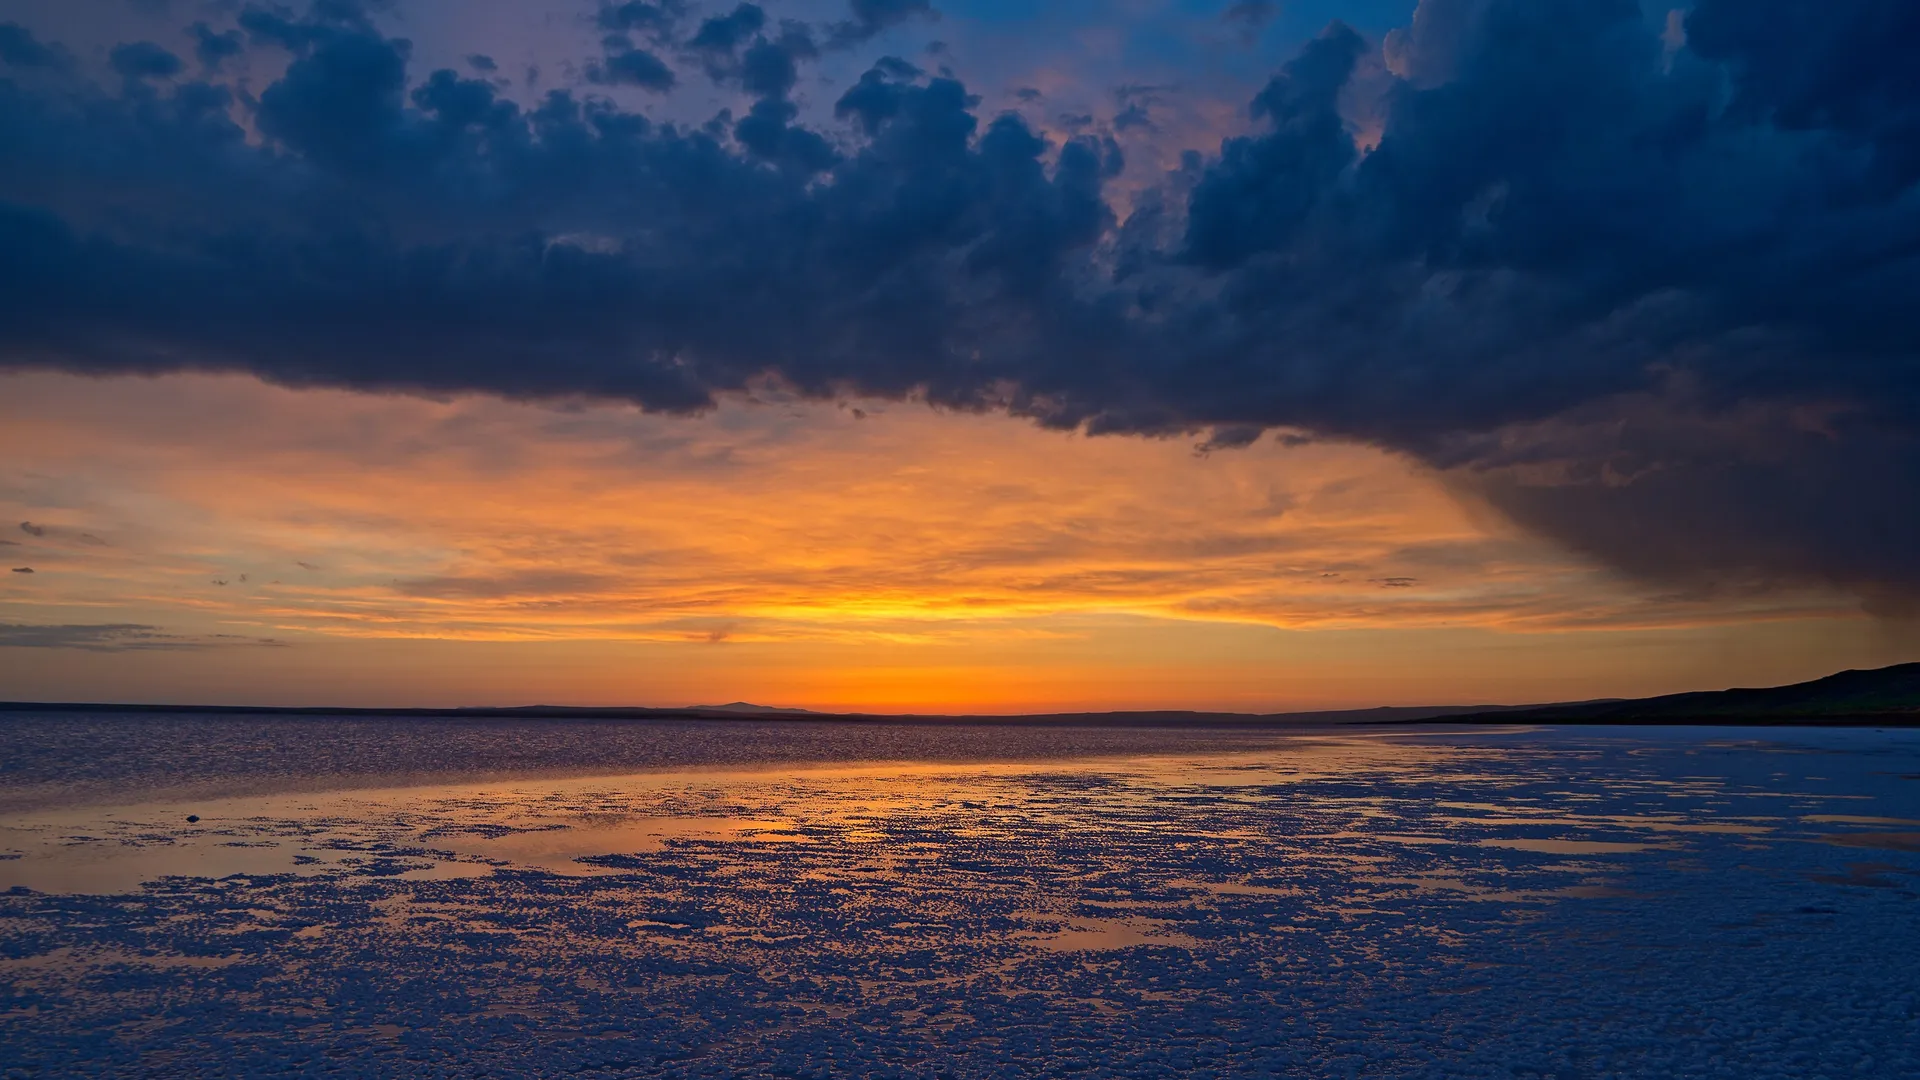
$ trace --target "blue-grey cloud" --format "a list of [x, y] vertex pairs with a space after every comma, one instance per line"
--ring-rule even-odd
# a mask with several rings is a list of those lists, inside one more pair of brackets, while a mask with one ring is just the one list
[[1235, 0], [1221, 14], [1222, 21], [1237, 28], [1242, 36], [1250, 40], [1254, 38], [1279, 16], [1280, 4], [1275, 0]]
[[891, 28], [916, 19], [937, 19], [938, 15], [930, 0], [849, 0], [850, 18], [834, 25], [830, 33], [830, 41], [837, 46], [846, 46], [864, 42]]
[[1626, 0], [1425, 0], [1413, 26], [1381, 45], [1336, 24], [1285, 65], [1249, 105], [1248, 131], [1164, 177], [1131, 177], [1130, 218], [1117, 222], [1106, 189], [1125, 163], [1099, 136], [1049, 142], [1015, 117], [988, 115], [963, 83], [885, 59], [844, 92], [825, 126], [803, 124], [790, 94], [810, 53], [932, 12], [926, 3], [854, 3], [845, 29], [778, 26], [746, 4], [701, 22], [677, 4], [603, 6], [600, 76], [670, 91], [675, 70], [702, 66], [754, 100], [731, 122], [680, 127], [564, 90], [524, 103], [453, 71], [424, 72], [354, 4], [332, 0], [301, 15], [250, 5], [234, 21], [250, 47], [287, 54], [284, 74], [251, 98], [204, 79], [91, 88], [69, 73], [48, 84], [50, 47], [23, 30], [0, 36], [0, 59], [33, 75], [0, 83], [0, 363], [98, 373], [242, 369], [285, 384], [526, 397], [598, 396], [686, 412], [768, 377], [809, 395], [909, 396], [1104, 433], [1214, 432], [1207, 445], [1226, 450], [1271, 427], [1371, 442], [1431, 463], [1530, 527], [1632, 572], [1709, 587], [1839, 586], [1893, 610], [1919, 596], [1920, 327], [1906, 311], [1920, 290], [1920, 85], [1907, 58], [1920, 43], [1920, 12], [1890, 0], [1699, 0], [1678, 30]]
[[767, 21], [765, 10], [753, 3], [742, 3], [729, 13], [704, 19], [686, 45], [693, 50], [716, 52], [731, 56], [763, 29]]
[[687, 15], [686, 5], [678, 0], [663, 0], [659, 3], [650, 3], [643, 0], [628, 0], [628, 2], [604, 4], [598, 11], [597, 22], [601, 29], [610, 32], [638, 32], [659, 43], [669, 42]]
[[205, 22], [196, 22], [188, 29], [195, 39], [195, 55], [204, 70], [209, 73], [219, 72], [228, 60], [240, 56], [244, 51], [242, 35], [236, 28], [215, 33]]
[[94, 652], [115, 652], [169, 650], [194, 650], [245, 646], [260, 647], [283, 647], [284, 643], [274, 639], [225, 634], [203, 635], [181, 635], [145, 624], [60, 624], [54, 625], [0, 624], [0, 648], [28, 648], [69, 649]]
[[177, 74], [184, 69], [184, 64], [176, 54], [152, 42], [143, 41], [118, 45], [110, 53], [110, 62], [115, 71], [129, 79], [167, 78]]
[[440, 576], [392, 582], [392, 590], [403, 595], [439, 599], [478, 599], [497, 600], [550, 598], [557, 594], [583, 594], [604, 593], [618, 588], [621, 583], [616, 579], [597, 574], [566, 571], [525, 571], [507, 573]]
[[606, 83], [632, 85], [659, 92], [670, 90], [675, 82], [675, 74], [659, 57], [644, 49], [635, 47], [623, 40], [609, 39], [609, 49], [605, 60], [594, 68], [594, 80]]
[[0, 624], [0, 648], [57, 648], [93, 651], [121, 651], [177, 647], [177, 639], [152, 626], [137, 624], [94, 624], [38, 625]]
[[32, 31], [15, 22], [0, 23], [0, 63], [18, 69], [47, 68], [60, 69], [71, 65], [71, 56], [63, 49], [53, 47], [39, 41]]

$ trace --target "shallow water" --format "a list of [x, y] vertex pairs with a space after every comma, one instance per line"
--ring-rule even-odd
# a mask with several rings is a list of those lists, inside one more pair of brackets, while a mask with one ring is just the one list
[[[31, 743], [1, 824], [0, 1042], [27, 1074], [621, 1075], [1920, 1076], [1920, 733], [1719, 729], [1215, 732], [656, 724], [595, 736], [622, 767], [597, 771], [564, 731], [500, 752], [469, 732], [414, 720], [217, 731], [231, 719], [168, 722], [175, 748], [150, 759], [104, 744], [63, 796], [53, 746], [86, 754], [88, 742], [154, 721], [91, 718], [80, 731], [0, 731], [0, 751]], [[516, 755], [524, 776], [501, 775], [500, 754]], [[303, 765], [298, 743], [331, 740]], [[446, 752], [419, 752], [439, 729]]]

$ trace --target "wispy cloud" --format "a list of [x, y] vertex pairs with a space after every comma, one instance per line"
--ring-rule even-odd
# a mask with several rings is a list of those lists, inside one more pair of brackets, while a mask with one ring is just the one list
[[[1366, 446], [1214, 434], [1241, 449], [1196, 457], [1189, 441], [1104, 439], [1040, 430], [1008, 418], [881, 405], [862, 419], [826, 406], [731, 404], [704, 418], [651, 417], [612, 407], [557, 411], [484, 399], [441, 403], [273, 388], [235, 377], [187, 377], [135, 385], [44, 375], [12, 378], [0, 451], [51, 475], [86, 468], [118, 479], [74, 515], [109, 520], [137, 501], [149, 541], [88, 550], [39, 602], [116, 610], [148, 623], [211, 618], [345, 638], [682, 641], [768, 641], [935, 642], [1002, 636], [1059, 616], [1117, 615], [1300, 628], [1677, 626], [1833, 612], [1847, 604], [1825, 594], [1680, 598], [1638, 589], [1615, 574], [1504, 529], [1432, 475]], [[300, 569], [315, 552], [326, 552], [324, 575]], [[344, 444], [330, 437], [342, 427], [364, 435]]]
[[0, 624], [0, 648], [70, 649], [94, 652], [120, 652], [146, 650], [189, 650], [228, 647], [279, 647], [285, 644], [274, 639], [225, 634], [187, 635], [172, 633], [151, 625], [124, 623], [47, 625]]

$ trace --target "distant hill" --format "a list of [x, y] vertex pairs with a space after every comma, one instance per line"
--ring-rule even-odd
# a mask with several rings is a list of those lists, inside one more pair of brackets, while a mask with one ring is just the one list
[[1848, 670], [1807, 682], [1767, 688], [1744, 688], [1683, 693], [1639, 699], [1565, 704], [1452, 717], [1462, 721], [1504, 723], [1654, 724], [1759, 724], [1920, 726], [1920, 663], [1907, 663], [1878, 669]]
[[767, 706], [740, 701], [716, 705], [696, 705], [687, 707], [694, 710], [746, 713], [805, 714], [812, 712], [808, 709]]

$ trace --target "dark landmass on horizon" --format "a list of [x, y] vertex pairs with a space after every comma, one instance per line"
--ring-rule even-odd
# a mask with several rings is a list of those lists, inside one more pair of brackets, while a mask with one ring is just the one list
[[483, 719], [694, 720], [712, 721], [747, 720], [840, 723], [946, 723], [1085, 726], [1269, 727], [1432, 723], [1529, 724], [1920, 726], [1920, 662], [1875, 669], [1845, 671], [1807, 682], [1775, 687], [1692, 692], [1637, 699], [1610, 699], [1539, 705], [1382, 706], [1374, 708], [1283, 712], [1266, 714], [1168, 710], [1010, 714], [918, 714], [830, 713], [741, 703], [677, 708], [528, 705], [504, 707], [399, 708], [82, 703], [60, 702], [0, 702], [0, 712], [106, 712], [223, 715], [358, 716]]
[[1493, 711], [1453, 717], [1462, 722], [1505, 724], [1738, 725], [1920, 727], [1920, 663], [1908, 663], [1875, 669], [1851, 669], [1810, 681], [1774, 687], [1691, 692], [1637, 699], [1595, 701]]

